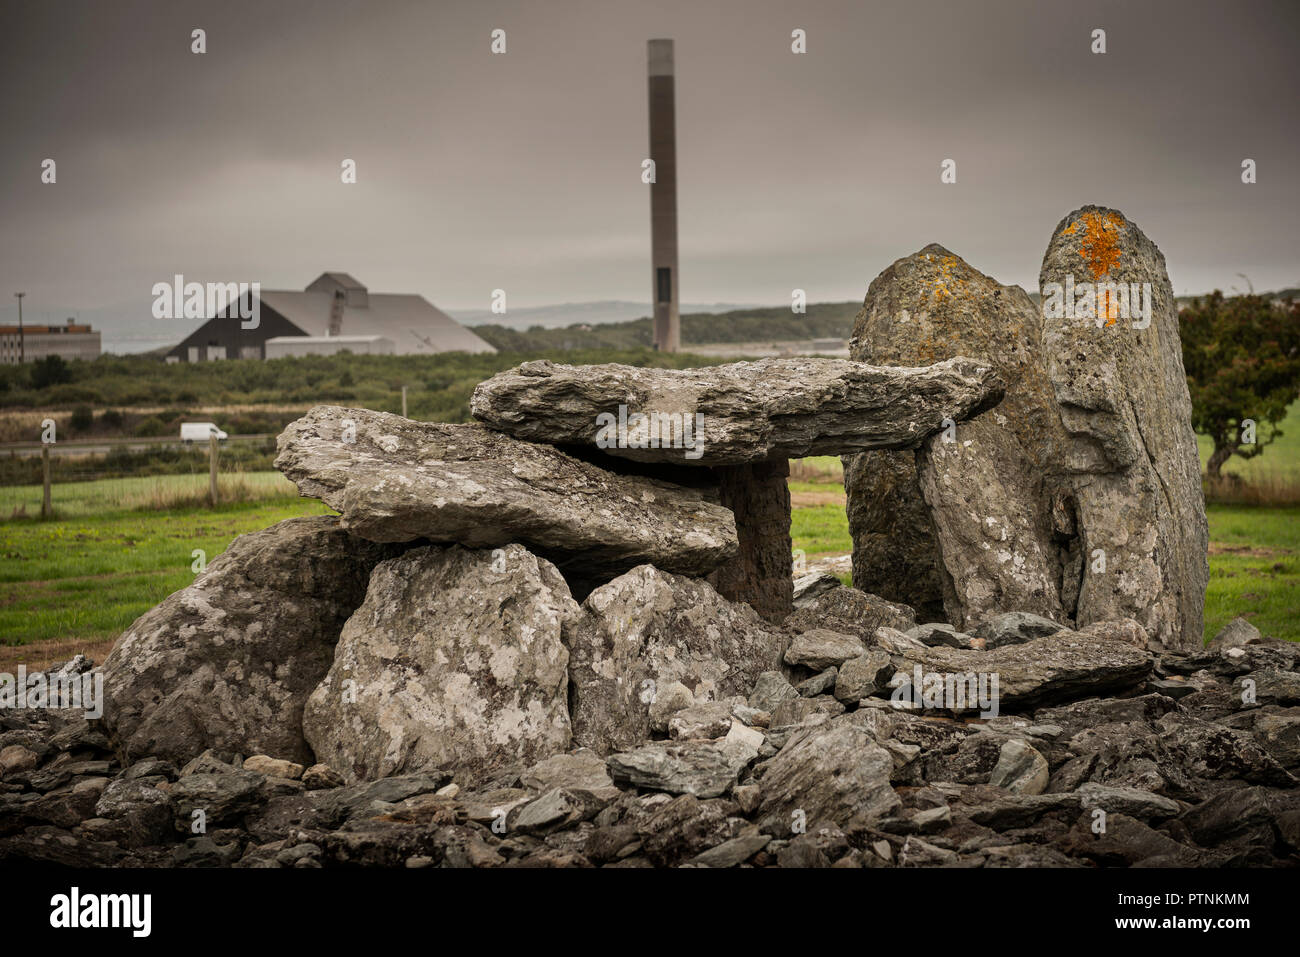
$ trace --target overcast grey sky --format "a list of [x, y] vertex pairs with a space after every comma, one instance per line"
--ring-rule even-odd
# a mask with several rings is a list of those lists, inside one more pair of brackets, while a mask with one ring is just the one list
[[[645, 41], [662, 35], [676, 40], [682, 301], [788, 302], [792, 287], [806, 288], [810, 301], [861, 299], [871, 278], [892, 261], [936, 240], [1000, 280], [1035, 288], [1040, 259], [1054, 226], [1068, 210], [1089, 202], [1120, 207], [1163, 249], [1179, 294], [1253, 282], [1258, 289], [1300, 284], [1297, 2], [1274, 2], [844, 2], [559, 0], [399, 2], [65, 2], [7, 0], [0, 35], [0, 99], [6, 139], [0, 162], [0, 322], [14, 318], [12, 291], [25, 290], [30, 311], [126, 305], [147, 318], [152, 284], [180, 273], [196, 281], [258, 281], [268, 288], [300, 288], [326, 268], [350, 271], [375, 291], [418, 292], [444, 308], [487, 308], [492, 288], [505, 288], [512, 307], [616, 298], [649, 301], [649, 189], [639, 181], [647, 146]], [[1240, 183], [1242, 158], [1258, 161], [1257, 184]], [[339, 182], [343, 158], [357, 161], [357, 185]], [[189, 52], [194, 27], [207, 30], [207, 54]], [[956, 159], [958, 183], [940, 184], [940, 163]], [[1108, 53], [1090, 53], [1090, 32], [1106, 29]], [[506, 30], [507, 54], [489, 52], [492, 29]], [[790, 52], [792, 29], [807, 30], [807, 54]], [[41, 161], [57, 160], [57, 184], [41, 184]]]

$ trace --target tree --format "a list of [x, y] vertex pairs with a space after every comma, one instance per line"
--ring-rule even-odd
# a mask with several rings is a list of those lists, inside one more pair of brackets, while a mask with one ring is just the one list
[[1282, 435], [1278, 428], [1290, 405], [1300, 394], [1300, 300], [1278, 305], [1268, 297], [1254, 294], [1225, 297], [1217, 290], [1204, 300], [1198, 299], [1179, 313], [1184, 364], [1191, 396], [1194, 428], [1212, 439], [1214, 447], [1206, 468], [1211, 479], [1219, 479], [1222, 466], [1233, 454], [1245, 459], [1260, 455], [1265, 447]]
[[72, 378], [71, 371], [63, 358], [57, 355], [49, 355], [33, 362], [31, 373], [32, 387], [39, 390], [54, 385], [70, 382]]

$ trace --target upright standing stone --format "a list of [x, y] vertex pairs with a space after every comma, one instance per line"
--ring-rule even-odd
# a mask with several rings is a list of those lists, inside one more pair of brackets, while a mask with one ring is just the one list
[[[1019, 287], [1002, 287], [938, 245], [896, 262], [872, 283], [856, 325], [850, 353], [860, 362], [913, 365], [961, 354], [989, 360], [1008, 386], [1001, 406], [928, 439], [909, 462], [908, 453], [879, 451], [845, 461], [855, 583], [889, 599], [927, 609], [936, 599], [936, 578], [949, 619], [961, 628], [1001, 611], [1027, 611], [1073, 626], [1132, 616], [1160, 642], [1179, 649], [1200, 645], [1208, 537], [1173, 295], [1159, 250], [1117, 211], [1086, 207], [1065, 217], [1053, 236], [1041, 272], [1044, 302], [1036, 307]], [[1095, 318], [1098, 293], [1130, 315]]]
[[[1044, 295], [1043, 356], [1062, 421], [1070, 436], [1061, 465], [1071, 484], [1083, 564], [1075, 619], [1078, 626], [1125, 617], [1136, 618], [1152, 636], [1172, 647], [1199, 648], [1203, 639], [1203, 606], [1208, 577], [1208, 530], [1190, 399], [1182, 358], [1176, 302], [1162, 253], [1142, 232], [1118, 210], [1086, 206], [1067, 215], [1056, 228], [1040, 269], [1040, 288]], [[1106, 303], [1127, 298], [1130, 316], [1112, 315]], [[1059, 304], [1049, 295], [1051, 282], [1063, 285]], [[1093, 286], [1094, 302], [1089, 310], [1085, 283]]]
[[1053, 405], [1050, 385], [1040, 362], [1041, 316], [1023, 289], [1001, 285], [934, 243], [890, 266], [872, 283], [855, 325], [851, 355], [874, 364], [917, 365], [960, 354], [978, 356], [992, 364], [1008, 387], [1002, 403], [995, 409], [930, 437], [920, 452], [874, 452], [845, 460], [849, 519], [854, 541], [854, 584], [882, 597], [932, 611], [941, 602], [950, 620], [959, 627], [994, 610], [1026, 610], [1054, 619], [1061, 618], [1058, 543], [1052, 532], [1048, 471], [1066, 437]]
[[781, 457], [767, 462], [718, 467], [716, 471], [720, 484], [721, 504], [735, 513], [739, 545], [737, 560], [721, 565], [708, 579], [723, 596], [739, 601], [746, 601], [764, 618], [774, 621], [783, 620], [793, 608], [793, 582], [791, 574], [792, 540], [790, 534], [789, 462]]

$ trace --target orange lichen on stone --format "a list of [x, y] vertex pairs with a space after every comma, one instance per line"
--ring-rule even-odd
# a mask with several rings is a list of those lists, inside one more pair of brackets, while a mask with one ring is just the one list
[[1108, 212], [1103, 216], [1094, 212], [1085, 212], [1080, 219], [1065, 229], [1063, 233], [1074, 234], [1080, 225], [1084, 230], [1079, 253], [1084, 259], [1092, 279], [1097, 280], [1107, 276], [1111, 268], [1117, 265], [1120, 259], [1119, 232], [1126, 224], [1122, 216], [1114, 212]]
[[964, 292], [967, 284], [966, 278], [954, 274], [954, 270], [962, 265], [961, 260], [954, 256], [947, 256], [940, 260], [940, 276], [936, 281], [936, 285], [933, 294], [934, 298], [941, 301], [952, 295], [954, 290], [950, 288], [950, 283], [960, 287], [956, 292]]

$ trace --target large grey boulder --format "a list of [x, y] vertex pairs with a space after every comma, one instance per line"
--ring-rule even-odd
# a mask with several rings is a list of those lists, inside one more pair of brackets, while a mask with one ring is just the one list
[[581, 614], [565, 628], [564, 638], [569, 650], [570, 705], [575, 743], [603, 755], [636, 747], [651, 736], [653, 705], [676, 684], [686, 687], [695, 702], [714, 701], [737, 695], [748, 695], [763, 672], [779, 670], [789, 637], [759, 617], [748, 605], [727, 601], [705, 582], [684, 578], [645, 564], [593, 591], [582, 604]]
[[151, 754], [181, 764], [209, 748], [245, 754], [263, 753], [310, 764], [312, 754], [302, 734], [302, 711], [307, 698], [329, 669], [340, 630], [364, 597], [371, 568], [401, 549], [365, 541], [345, 532], [335, 517], [290, 518], [261, 531], [240, 536], [188, 586], [143, 615], [121, 635], [104, 665], [105, 723], [119, 751], [128, 759]]
[[[891, 265], [872, 282], [856, 321], [850, 347], [852, 358], [876, 364], [906, 366], [926, 364], [960, 354], [977, 355], [998, 369], [1008, 388], [998, 409], [979, 418], [992, 420], [976, 433], [974, 421], [943, 432], [930, 447], [968, 459], [990, 460], [980, 475], [951, 476], [958, 487], [948, 494], [970, 496], [969, 509], [952, 502], [926, 504], [920, 491], [917, 461], [925, 457], [885, 451], [846, 461], [845, 479], [851, 530], [854, 538], [854, 584], [884, 597], [932, 612], [940, 602], [948, 607], [948, 617], [960, 628], [971, 611], [951, 583], [952, 571], [961, 569], [954, 552], [988, 566], [977, 571], [996, 586], [1011, 577], [984, 545], [997, 540], [983, 531], [984, 517], [992, 517], [1020, 537], [1002, 543], [1004, 552], [1023, 545], [1041, 553], [1050, 537], [1050, 517], [1035, 491], [1017, 486], [1039, 480], [1033, 468], [1047, 466], [1065, 435], [1050, 404], [1051, 390], [1039, 360], [1041, 316], [1020, 287], [1003, 287], [935, 243]], [[1052, 615], [1060, 602], [1047, 593], [1030, 605], [1009, 605]], [[933, 525], [944, 520], [957, 524], [936, 541]], [[948, 490], [945, 473], [929, 479], [937, 491]], [[942, 464], [970, 468], [971, 461], [951, 461]], [[953, 548], [945, 536], [957, 535]], [[1015, 554], [1007, 562], [1015, 572]]]
[[[1004, 287], [936, 244], [891, 265], [871, 284], [850, 345], [852, 358], [877, 364], [911, 366], [957, 355], [971, 355], [989, 362], [1009, 386], [999, 407], [929, 438], [914, 455], [883, 451], [845, 461], [848, 510], [855, 544], [854, 582], [887, 598], [928, 610], [941, 598], [948, 619], [960, 628], [1003, 611], [1021, 610], [1073, 627], [1130, 616], [1166, 647], [1186, 649], [1200, 645], [1208, 536], [1173, 296], [1159, 250], [1131, 223], [1115, 210], [1086, 207], [1065, 217], [1055, 232], [1039, 274], [1045, 302], [1037, 307], [1019, 287]], [[1098, 283], [1123, 283], [1126, 294], [1149, 284], [1151, 319], [1097, 320], [1064, 308], [1066, 278], [1072, 293]]]
[[604, 581], [644, 561], [681, 574], [703, 575], [736, 555], [737, 543], [732, 513], [709, 499], [708, 490], [688, 488], [643, 476], [615, 474], [549, 446], [519, 441], [479, 426], [421, 423], [391, 414], [320, 405], [288, 426], [279, 438], [276, 465], [305, 495], [318, 498], [341, 513], [343, 526], [358, 536], [379, 542], [431, 541], [485, 549], [519, 541], [530, 546], [569, 573]]
[[363, 604], [344, 626], [330, 672], [310, 696], [304, 714], [304, 732], [319, 758], [353, 781], [437, 770], [451, 772], [458, 783], [474, 786], [502, 769], [525, 768], [569, 748], [571, 733], [566, 700], [568, 655], [561, 638], [562, 627], [578, 615], [578, 608], [557, 569], [517, 544], [493, 551], [422, 546], [375, 567]]
[[[956, 357], [925, 368], [881, 368], [847, 360], [801, 357], [762, 360], [679, 370], [618, 365], [566, 366], [543, 359], [526, 363], [477, 385], [470, 406], [476, 419], [519, 438], [602, 448], [607, 454], [643, 462], [672, 462], [705, 466], [746, 464], [786, 458], [881, 448], [913, 448], [950, 418], [959, 421], [997, 403], [1003, 388], [987, 364]], [[694, 448], [662, 441], [664, 420], [650, 416], [676, 416], [667, 423], [674, 428], [681, 417], [690, 416]], [[617, 442], [621, 406], [625, 422], [638, 413], [645, 417], [623, 428], [627, 442]]]

